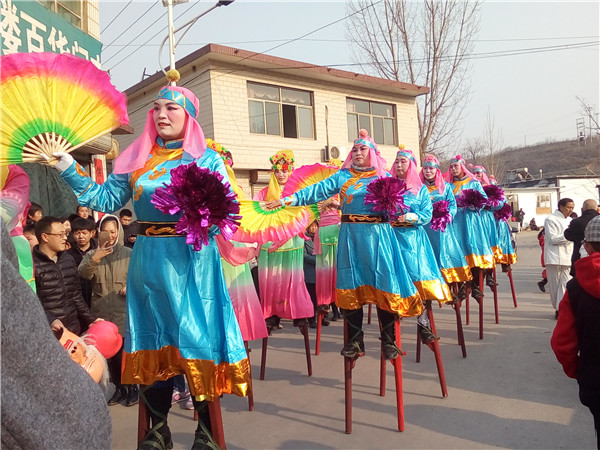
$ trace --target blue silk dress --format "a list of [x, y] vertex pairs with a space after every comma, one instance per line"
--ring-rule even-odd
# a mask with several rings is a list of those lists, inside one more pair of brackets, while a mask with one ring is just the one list
[[[488, 238], [487, 231], [484, 227], [480, 211], [467, 208], [458, 208], [454, 221], [456, 234], [466, 260], [470, 268], [477, 267], [484, 269], [492, 269], [495, 264], [494, 255]], [[487, 197], [480, 182], [469, 177], [465, 176], [462, 180], [454, 180], [451, 184], [455, 197], [459, 195], [462, 190], [471, 189], [478, 190], [486, 199]]]
[[[517, 256], [512, 244], [511, 233], [511, 229], [506, 220], [502, 219], [500, 220], [496, 220], [496, 226], [498, 246], [500, 251], [500, 255], [495, 262], [503, 264], [515, 264], [517, 261]], [[500, 208], [507, 202], [504, 201]]]
[[328, 178], [316, 184], [307, 187], [284, 199], [285, 204], [300, 205], [310, 205], [329, 198], [338, 193], [340, 194], [342, 217], [338, 242], [337, 263], [336, 304], [342, 308], [352, 310], [361, 308], [364, 304], [373, 303], [382, 309], [403, 316], [417, 316], [423, 311], [423, 305], [419, 294], [409, 277], [404, 260], [389, 222], [382, 220], [380, 213], [373, 212], [372, 205], [364, 205], [367, 185], [379, 177], [373, 168], [362, 171], [352, 169], [341, 169]]
[[180, 165], [195, 162], [200, 166], [220, 173], [227, 181], [227, 174], [221, 157], [210, 148], [197, 160], [181, 149], [181, 141], [168, 144], [168, 148], [163, 147], [160, 138], [154, 146], [144, 167], [128, 174], [111, 174], [103, 185], [95, 184], [78, 164], [74, 164], [61, 175], [78, 196], [80, 204], [108, 213], [121, 209], [132, 197], [134, 210], [140, 223], [151, 227], [138, 237], [132, 253], [127, 283], [127, 323], [124, 345], [122, 380], [124, 384], [150, 384], [184, 373], [188, 380], [191, 393], [210, 401], [225, 393], [234, 393], [243, 397], [251, 387], [250, 368], [241, 334], [224, 280], [219, 252], [213, 235], [209, 239], [209, 244], [196, 251], [186, 243], [186, 236], [160, 234], [166, 222], [175, 223], [181, 215], [165, 215], [149, 202], [155, 189], [170, 181], [170, 170]]
[[[444, 231], [436, 231], [431, 229], [431, 224], [429, 223], [424, 227], [432, 247], [441, 271], [447, 283], [460, 282], [464, 282], [472, 279], [472, 274], [457, 239], [453, 221], [448, 223]], [[444, 183], [445, 186], [443, 194], [440, 194], [437, 186], [426, 184], [432, 203], [440, 201], [447, 201], [450, 214], [453, 219], [456, 215], [457, 211], [456, 201], [450, 184]]]
[[441, 272], [431, 245], [424, 228], [431, 221], [432, 213], [432, 204], [427, 187], [422, 186], [417, 195], [409, 191], [404, 196], [404, 202], [409, 208], [408, 212], [416, 214], [418, 218], [415, 223], [401, 222], [393, 222], [392, 225], [411, 279], [418, 291], [423, 301], [428, 300], [436, 300], [443, 303], [452, 301], [450, 290]]

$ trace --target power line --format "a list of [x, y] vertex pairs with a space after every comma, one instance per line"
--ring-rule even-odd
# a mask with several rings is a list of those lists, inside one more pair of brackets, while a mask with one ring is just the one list
[[109, 24], [105, 26], [103, 30], [101, 30], [101, 33], [104, 33], [112, 24], [123, 12], [126, 8], [132, 4], [133, 0], [130, 0], [121, 10], [119, 13], [117, 13], [109, 23]]
[[[111, 69], [114, 69], [118, 65], [128, 58], [134, 53], [138, 51], [138, 50], [146, 45], [149, 41], [153, 39], [165, 31], [162, 27], [159, 31], [152, 36], [143, 44], [142, 43], [140, 47], [136, 48], [124, 58], [120, 60], [116, 63], [112, 65]], [[135, 38], [139, 37], [147, 31], [156, 23], [164, 17], [161, 16], [158, 18]], [[179, 19], [181, 17], [185, 14], [192, 8], [197, 4], [193, 2], [189, 7], [178, 16], [177, 16], [175, 20]], [[110, 60], [123, 51], [123, 50], [130, 45], [127, 45], [110, 57], [109, 56], [108, 60], [103, 62], [105, 64]]]
[[[130, 29], [156, 6], [158, 5], [158, 2], [153, 2], [150, 7], [142, 14], [132, 23], [128, 25], [128, 29]], [[113, 45], [115, 41], [119, 39], [123, 35], [118, 35], [114, 40], [104, 47], [104, 50], [108, 49], [111, 45]]]

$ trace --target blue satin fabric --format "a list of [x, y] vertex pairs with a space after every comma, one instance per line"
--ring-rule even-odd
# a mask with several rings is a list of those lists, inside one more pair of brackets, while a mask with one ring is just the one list
[[[453, 269], [466, 267], [468, 265], [456, 236], [454, 221], [447, 225], [444, 231], [436, 231], [431, 229], [431, 224], [425, 225], [425, 230], [432, 246], [439, 266], [443, 269]], [[456, 201], [450, 184], [445, 183], [445, 188], [443, 194], [440, 194], [437, 188], [430, 192], [430, 196], [432, 203], [443, 200], [448, 202], [448, 208], [453, 219], [455, 218], [457, 211]]]
[[[495, 221], [497, 235], [497, 239], [498, 245], [503, 255], [513, 255], [516, 259], [516, 253], [512, 244], [511, 228], [506, 221], [502, 219], [503, 220]], [[505, 201], [500, 207], [501, 207], [507, 202]]]
[[[413, 227], [395, 227], [393, 228], [401, 250], [410, 277], [413, 282], [438, 281], [443, 285], [447, 283], [442, 275], [433, 250], [424, 228], [431, 222], [433, 208], [428, 189], [423, 185], [416, 196], [410, 191], [404, 195], [404, 203], [410, 208], [408, 211], [417, 215], [419, 219], [415, 222]], [[423, 298], [423, 300], [438, 300], [433, 298]]]
[[[222, 362], [235, 363], [247, 357], [240, 331], [224, 280], [218, 249], [213, 236], [209, 238], [209, 244], [196, 253], [185, 241], [185, 236], [169, 237], [153, 237], [139, 236], [133, 249], [127, 283], [127, 296], [128, 318], [124, 346], [125, 352], [130, 353], [142, 350], [157, 350], [166, 346], [173, 346], [179, 349], [181, 356], [186, 359], [210, 360], [217, 364]], [[99, 211], [109, 213], [122, 208], [133, 195], [130, 179], [131, 174], [111, 174], [103, 185], [91, 184], [90, 178], [79, 175], [74, 164], [61, 175], [79, 196], [79, 203]], [[170, 182], [170, 170], [180, 165], [190, 163], [195, 160], [187, 153], [183, 153], [182, 159], [163, 162], [141, 176], [136, 182], [137, 191], [143, 187], [142, 195], [132, 201], [138, 221], [176, 222], [181, 215], [165, 215], [149, 202], [156, 188]], [[226, 181], [227, 174], [221, 157], [210, 148], [195, 162], [200, 166], [221, 173]]]
[[[488, 233], [484, 226], [482, 218], [479, 211], [472, 210], [468, 208], [458, 208], [454, 221], [455, 229], [458, 241], [468, 262], [470, 256], [492, 258], [494, 257], [488, 237]], [[454, 181], [451, 183], [454, 195], [458, 196], [462, 190], [471, 189], [477, 190], [486, 198], [488, 198], [479, 181], [466, 177], [458, 182]], [[473, 264], [469, 263], [470, 267]], [[474, 266], [479, 267], [479, 265]]]
[[[371, 286], [379, 290], [406, 298], [418, 294], [407, 273], [405, 261], [399, 248], [392, 228], [388, 222], [374, 224], [356, 223], [341, 223], [337, 254], [337, 282], [336, 289], [350, 290], [363, 286]], [[365, 177], [353, 169], [341, 169], [332, 176], [316, 184], [300, 190], [291, 197], [294, 205], [310, 205], [329, 198], [341, 192], [341, 214], [359, 214], [380, 215], [372, 211], [372, 205], [364, 205], [367, 184], [378, 178], [374, 171], [369, 172], [370, 176]]]

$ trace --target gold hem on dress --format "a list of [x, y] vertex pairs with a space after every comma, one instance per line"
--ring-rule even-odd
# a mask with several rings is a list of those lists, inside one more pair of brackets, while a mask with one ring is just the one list
[[402, 297], [398, 294], [394, 294], [380, 290], [370, 285], [365, 285], [352, 289], [335, 289], [336, 305], [341, 308], [352, 310], [361, 308], [363, 305], [371, 303], [384, 310], [405, 317], [411, 317], [420, 315], [424, 308], [419, 294], [417, 293], [408, 297]]

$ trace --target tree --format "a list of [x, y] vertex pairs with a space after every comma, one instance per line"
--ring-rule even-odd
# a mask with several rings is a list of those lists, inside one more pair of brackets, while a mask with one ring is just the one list
[[503, 182], [505, 177], [506, 169], [506, 164], [500, 156], [499, 153], [502, 147], [503, 142], [502, 138], [501, 131], [496, 132], [495, 122], [489, 107], [488, 108], [484, 130], [484, 137], [486, 145], [487, 155], [487, 161], [486, 170], [488, 175], [496, 178], [498, 182]]
[[453, 1], [431, 0], [412, 1], [408, 0], [356, 0], [348, 3], [350, 17], [347, 23], [347, 38], [353, 42], [353, 57], [365, 70], [383, 78], [426, 86], [430, 92], [417, 98], [417, 110], [419, 134], [419, 151], [422, 159], [427, 152], [434, 152], [451, 145], [456, 141], [459, 121], [469, 94], [469, 57], [473, 49], [473, 42], [479, 26], [480, 0], [459, 0]]

